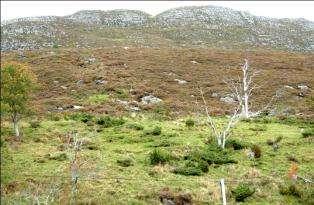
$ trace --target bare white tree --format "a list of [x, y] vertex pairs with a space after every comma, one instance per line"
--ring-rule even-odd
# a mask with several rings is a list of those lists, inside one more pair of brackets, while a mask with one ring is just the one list
[[257, 112], [253, 113], [250, 108], [251, 102], [252, 91], [256, 89], [261, 87], [261, 86], [255, 83], [254, 84], [253, 78], [259, 74], [260, 72], [256, 70], [254, 70], [250, 68], [249, 63], [247, 59], [244, 59], [245, 63], [242, 67], [242, 77], [238, 76], [237, 80], [233, 79], [227, 79], [223, 81], [227, 84], [227, 85], [232, 93], [237, 99], [237, 100], [241, 106], [241, 117], [247, 119], [253, 116], [259, 115], [263, 110], [268, 108], [272, 99], [266, 107], [262, 109]]
[[219, 128], [211, 116], [208, 109], [207, 103], [204, 97], [204, 94], [201, 88], [199, 88], [204, 105], [205, 110], [207, 118], [207, 123], [211, 129], [213, 134], [215, 137], [217, 141], [218, 146], [222, 148], [223, 149], [225, 148], [226, 142], [229, 136], [231, 131], [238, 122], [240, 118], [241, 114], [239, 111], [242, 106], [242, 101], [240, 98], [240, 102], [239, 104], [235, 109], [232, 115], [232, 116], [229, 117], [227, 124], [223, 127], [219, 129]]

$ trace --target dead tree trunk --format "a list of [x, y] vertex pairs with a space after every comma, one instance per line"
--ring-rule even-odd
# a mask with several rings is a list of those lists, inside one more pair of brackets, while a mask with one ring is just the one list
[[245, 63], [243, 67], [242, 66], [243, 78], [243, 82], [242, 80], [243, 86], [243, 99], [242, 112], [242, 116], [245, 118], [249, 118], [249, 87], [251, 83], [251, 76], [249, 76], [249, 68], [248, 61], [249, 60], [245, 59]]
[[19, 120], [17, 112], [16, 114], [15, 112], [12, 116], [13, 128], [15, 135], [16, 139], [20, 140], [19, 124]]
[[240, 102], [238, 106], [234, 111], [233, 115], [229, 118], [227, 125], [219, 130], [218, 127], [210, 115], [210, 113], [209, 113], [206, 100], [205, 100], [203, 92], [201, 88], [199, 88], [200, 90], [201, 96], [203, 100], [207, 117], [209, 127], [211, 128], [212, 132], [215, 137], [217, 141], [217, 145], [223, 149], [225, 148], [226, 142], [232, 129], [238, 122], [240, 118], [240, 116], [239, 111], [242, 106], [242, 102], [240, 99]]

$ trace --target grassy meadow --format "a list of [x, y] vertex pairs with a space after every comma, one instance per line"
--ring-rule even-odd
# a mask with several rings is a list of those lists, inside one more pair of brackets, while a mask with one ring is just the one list
[[[66, 146], [66, 136], [74, 131], [83, 143], [78, 153], [79, 169], [78, 185], [75, 200], [76, 204], [160, 204], [160, 198], [164, 189], [174, 194], [181, 193], [187, 194], [192, 198], [193, 204], [221, 204], [219, 178], [225, 178], [227, 188], [227, 200], [229, 204], [313, 204], [313, 185], [298, 180], [296, 185], [298, 194], [280, 194], [282, 187], [287, 186], [292, 182], [288, 177], [288, 173], [293, 162], [297, 163], [298, 169], [298, 175], [308, 178], [313, 178], [313, 158], [314, 154], [312, 134], [306, 135], [304, 130], [313, 130], [313, 123], [293, 119], [259, 118], [248, 121], [241, 121], [233, 131], [226, 149], [221, 157], [219, 151], [212, 151], [218, 157], [232, 159], [230, 163], [209, 163], [208, 168], [203, 171], [199, 171], [198, 166], [187, 163], [188, 156], [209, 146], [215, 146], [216, 141], [212, 136], [209, 128], [202, 117], [188, 116], [184, 118], [170, 119], [158, 113], [149, 113], [126, 115], [120, 118], [101, 115], [91, 115], [84, 113], [77, 112], [65, 114], [52, 114], [39, 119], [26, 119], [22, 121], [23, 141], [19, 142], [14, 141], [11, 125], [8, 121], [2, 121], [1, 138], [1, 187], [2, 191], [1, 200], [2, 204], [31, 204], [40, 202], [40, 204], [64, 204], [73, 203], [73, 193], [71, 193], [71, 183], [70, 160], [73, 153]], [[236, 202], [233, 190], [243, 182], [256, 191], [253, 195], [247, 198], [242, 202]], [[248, 158], [248, 152], [253, 145], [258, 145], [261, 150], [261, 158]], [[282, 136], [277, 148], [270, 145], [270, 141]], [[216, 117], [216, 121], [223, 126], [226, 121], [225, 117]], [[94, 97], [89, 99], [94, 102], [104, 97]]]

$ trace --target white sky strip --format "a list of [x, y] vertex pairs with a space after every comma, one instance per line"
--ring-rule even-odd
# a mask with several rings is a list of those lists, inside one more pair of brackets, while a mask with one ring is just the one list
[[210, 5], [226, 7], [242, 11], [247, 11], [254, 15], [278, 18], [304, 18], [308, 20], [314, 21], [314, 1], [1, 1], [1, 21], [24, 17], [43, 16], [47, 16], [51, 15], [56, 16], [63, 16], [72, 14], [80, 10], [106, 10], [123, 9], [140, 10], [148, 13], [152, 15], [156, 15], [166, 10], [173, 8], [185, 6], [203, 6]]

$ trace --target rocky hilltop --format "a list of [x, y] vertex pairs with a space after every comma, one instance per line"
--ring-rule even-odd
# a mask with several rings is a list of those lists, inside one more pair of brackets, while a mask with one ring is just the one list
[[237, 11], [227, 8], [211, 6], [203, 6], [199, 7], [185, 7], [173, 9], [163, 12], [154, 17], [142, 11], [128, 10], [122, 10], [102, 11], [98, 10], [86, 11], [80, 11], [71, 15], [62, 17], [51, 16], [22, 18], [8, 21], [1, 23], [1, 51], [20, 50], [29, 50], [56, 47], [67, 47], [86, 48], [119, 45], [140, 45], [146, 47], [150, 47], [166, 45], [184, 47], [202, 47], [237, 48], [255, 48], [259, 47], [304, 52], [310, 52], [314, 50], [314, 22], [308, 21], [304, 19], [278, 19], [255, 16], [245, 12]]

